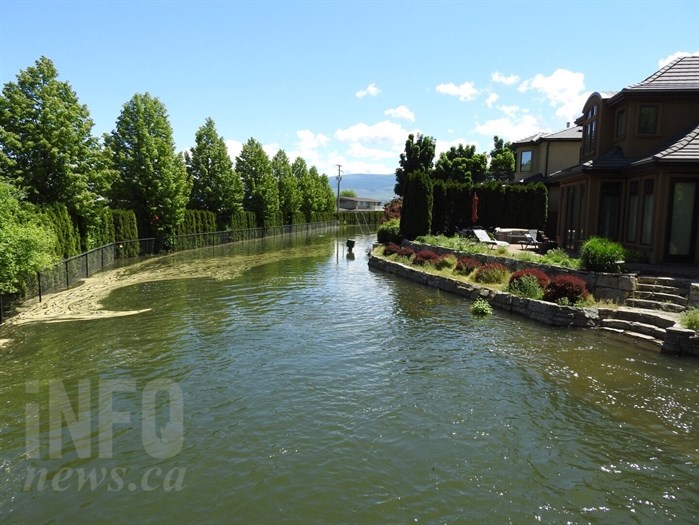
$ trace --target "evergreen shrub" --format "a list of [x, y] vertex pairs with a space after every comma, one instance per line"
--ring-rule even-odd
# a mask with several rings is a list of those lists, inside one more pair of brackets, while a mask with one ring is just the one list
[[583, 244], [581, 252], [581, 263], [583, 268], [593, 271], [602, 272], [617, 273], [621, 271], [621, 265], [625, 256], [624, 248], [619, 244], [603, 237], [591, 237]]
[[531, 274], [520, 275], [517, 279], [510, 280], [507, 290], [509, 292], [516, 295], [532, 299], [542, 299], [545, 290], [540, 286], [539, 281], [535, 275]]
[[378, 227], [377, 234], [377, 242], [384, 244], [391, 242], [398, 244], [400, 243], [402, 239], [400, 233], [400, 219], [392, 219], [385, 222]]

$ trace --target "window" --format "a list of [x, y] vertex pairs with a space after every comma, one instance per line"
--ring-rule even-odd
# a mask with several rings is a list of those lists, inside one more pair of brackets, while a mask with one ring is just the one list
[[658, 105], [641, 105], [639, 111], [639, 117], [638, 134], [656, 134], [658, 130]]
[[598, 106], [594, 106], [585, 113], [586, 120], [583, 125], [583, 155], [590, 155], [596, 150], [596, 142], [597, 124], [596, 119], [598, 112]]
[[652, 231], [651, 232], [653, 213], [653, 209], [654, 197], [653, 193], [654, 189], [654, 180], [646, 180], [644, 183], [644, 192], [643, 209], [642, 220], [641, 243], [644, 244], [650, 244]]
[[615, 134], [615, 138], [620, 138], [626, 136], [626, 113], [625, 109], [621, 109], [617, 111], [616, 118]]
[[613, 183], [602, 183], [600, 193], [599, 222], [598, 233], [602, 236], [614, 240], [618, 240], [619, 211], [621, 206], [621, 183], [615, 182]]
[[639, 196], [639, 181], [634, 181], [630, 183], [629, 189], [628, 212], [627, 235], [627, 241], [636, 243], [637, 231]]
[[532, 170], [532, 150], [526, 150], [521, 152], [520, 161], [520, 172], [528, 172]]

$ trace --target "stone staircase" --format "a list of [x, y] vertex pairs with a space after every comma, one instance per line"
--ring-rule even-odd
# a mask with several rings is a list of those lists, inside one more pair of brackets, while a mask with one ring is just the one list
[[646, 346], [657, 350], [663, 346], [667, 328], [674, 326], [679, 316], [676, 314], [656, 311], [629, 309], [622, 306], [618, 308], [599, 308], [601, 328], [611, 333], [634, 338], [640, 346]]
[[631, 297], [625, 301], [625, 305], [630, 307], [679, 313], [687, 309], [690, 286], [690, 282], [686, 280], [668, 277], [638, 276], [637, 281], [637, 288], [632, 292]]

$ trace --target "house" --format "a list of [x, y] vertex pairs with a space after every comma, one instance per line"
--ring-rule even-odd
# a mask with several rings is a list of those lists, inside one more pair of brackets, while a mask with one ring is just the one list
[[596, 92], [589, 96], [576, 123], [583, 129], [579, 163], [552, 175], [551, 180], [560, 186], [560, 204], [557, 238], [560, 246], [578, 251], [582, 241], [594, 235], [607, 237], [645, 255], [650, 263], [676, 262], [699, 263], [699, 194], [699, 56], [679, 58], [647, 78], [616, 93]]
[[516, 162], [514, 180], [521, 183], [538, 182], [543, 182], [549, 187], [548, 218], [545, 230], [548, 236], [555, 237], [559, 206], [559, 190], [558, 185], [551, 185], [549, 179], [551, 174], [578, 163], [580, 158], [580, 150], [582, 143], [582, 127], [568, 125], [566, 129], [553, 133], [538, 133], [511, 144], [515, 149], [515, 156]]
[[339, 211], [383, 211], [383, 207], [381, 205], [381, 201], [375, 199], [363, 197], [352, 197], [340, 196], [339, 201]]

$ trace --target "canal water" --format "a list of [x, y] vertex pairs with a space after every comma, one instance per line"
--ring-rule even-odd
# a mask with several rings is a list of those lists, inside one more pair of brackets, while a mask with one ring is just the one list
[[0, 522], [23, 524], [170, 523], [320, 524], [331, 523], [699, 523], [699, 362], [656, 354], [593, 331], [551, 328], [499, 312], [484, 320], [470, 316], [466, 300], [368, 269], [366, 252], [374, 237], [358, 235], [353, 255], [345, 247], [346, 232], [322, 236], [257, 241], [178, 254], [140, 265], [143, 281], [113, 290], [102, 302], [106, 310], [147, 310], [130, 316], [4, 326], [0, 338], [11, 339], [0, 351]]

